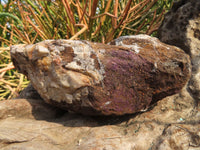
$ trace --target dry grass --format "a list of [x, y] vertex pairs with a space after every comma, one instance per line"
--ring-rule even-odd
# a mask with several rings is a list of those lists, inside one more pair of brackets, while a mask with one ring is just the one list
[[23, 74], [21, 74], [14, 70], [14, 66], [13, 66], [11, 61], [10, 59], [10, 55], [9, 48], [0, 48], [0, 100], [9, 99], [18, 96], [20, 91], [25, 87], [26, 87], [29, 82]]

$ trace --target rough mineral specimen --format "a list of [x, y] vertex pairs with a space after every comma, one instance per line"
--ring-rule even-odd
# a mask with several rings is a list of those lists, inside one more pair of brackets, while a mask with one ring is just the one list
[[190, 63], [188, 55], [178, 48], [164, 44], [155, 38], [145, 35], [139, 35], [137, 36], [129, 36], [121, 37], [111, 42], [110, 45], [90, 42], [86, 41], [58, 40], [47, 40], [36, 44], [28, 45], [16, 45], [11, 47], [11, 55], [13, 63], [18, 70], [28, 76], [33, 86], [44, 100], [48, 103], [65, 109], [84, 114], [93, 115], [120, 115], [138, 112], [149, 107], [150, 105], [163, 98], [178, 92], [186, 83], [190, 75]]

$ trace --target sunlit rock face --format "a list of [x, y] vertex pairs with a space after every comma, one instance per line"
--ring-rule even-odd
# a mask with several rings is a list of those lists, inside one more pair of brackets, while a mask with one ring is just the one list
[[198, 0], [181, 0], [173, 5], [172, 9], [165, 15], [165, 20], [164, 18], [163, 22], [158, 31], [158, 35], [160, 40], [165, 43], [177, 46], [181, 48], [187, 53], [189, 54], [191, 58], [192, 68], [192, 73], [188, 88], [190, 90], [190, 94], [194, 97], [195, 100], [200, 100], [200, 46], [200, 1]]
[[48, 40], [32, 45], [16, 45], [11, 47], [11, 54], [12, 60], [16, 68], [30, 79], [33, 86], [44, 100], [48, 103], [64, 109], [88, 115], [118, 115], [129, 114], [141, 111], [147, 108], [152, 104], [165, 97], [179, 92], [189, 79], [190, 73], [190, 65], [189, 56], [180, 49], [176, 47], [161, 43], [158, 39], [145, 35], [139, 35], [135, 36], [129, 36], [121, 37], [107, 44], [94, 43], [86, 41], [58, 40]]

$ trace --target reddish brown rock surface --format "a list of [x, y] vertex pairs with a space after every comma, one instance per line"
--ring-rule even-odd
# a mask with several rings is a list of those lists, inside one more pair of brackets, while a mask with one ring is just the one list
[[164, 18], [163, 22], [158, 31], [159, 38], [162, 42], [177, 46], [184, 50], [184, 51], [190, 55], [191, 59], [192, 69], [191, 78], [189, 84], [188, 89], [190, 89], [190, 93], [196, 100], [200, 100], [200, 65], [199, 67], [200, 61], [200, 1], [198, 0], [180, 0], [179, 2], [175, 3], [171, 10], [165, 15], [165, 20]]
[[147, 108], [152, 104], [165, 97], [176, 93], [184, 86], [188, 79], [190, 74], [190, 64], [189, 57], [183, 51], [176, 47], [167, 45], [160, 42], [155, 38], [150, 37], [146, 35], [133, 36], [121, 37], [110, 43], [110, 45], [94, 43], [83, 41], [57, 40], [49, 40], [38, 43], [34, 45], [17, 45], [11, 47], [11, 56], [15, 66], [21, 72], [28, 76], [33, 86], [46, 102], [65, 109], [80, 113], [91, 115], [120, 115], [134, 113]]

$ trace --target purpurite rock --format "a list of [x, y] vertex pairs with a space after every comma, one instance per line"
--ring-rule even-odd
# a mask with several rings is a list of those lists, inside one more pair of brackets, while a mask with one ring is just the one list
[[183, 51], [176, 47], [164, 44], [155, 38], [145, 35], [140, 35], [136, 36], [129, 36], [121, 37], [110, 43], [110, 45], [104, 44], [94, 43], [86, 41], [56, 40], [48, 40], [32, 45], [16, 45], [11, 47], [11, 55], [13, 63], [18, 70], [28, 76], [33, 86], [44, 100], [48, 103], [65, 109], [84, 114], [93, 115], [120, 115], [138, 112], [149, 107], [150, 105], [167, 96], [177, 93], [186, 83], [190, 75], [190, 64], [189, 57]]

